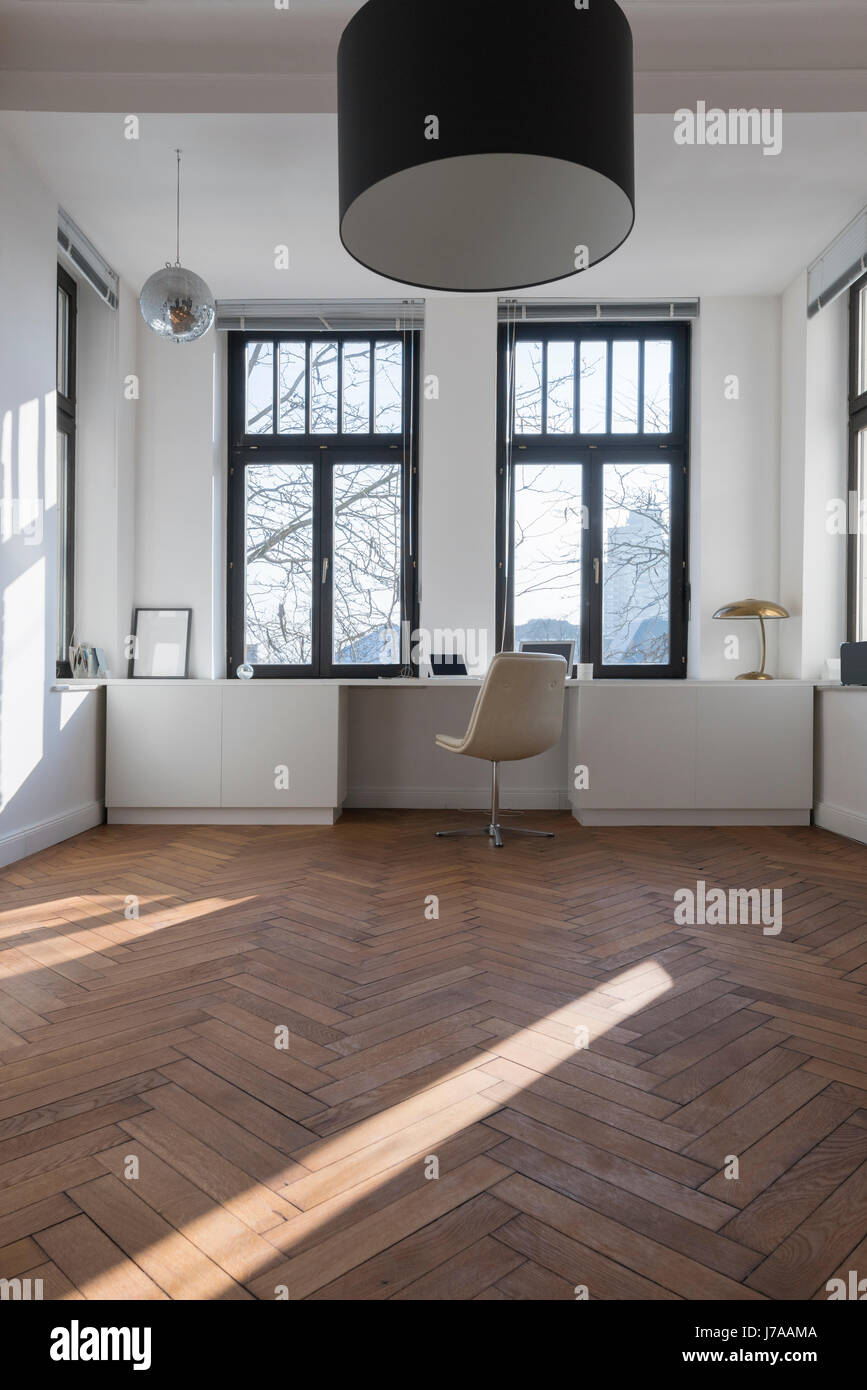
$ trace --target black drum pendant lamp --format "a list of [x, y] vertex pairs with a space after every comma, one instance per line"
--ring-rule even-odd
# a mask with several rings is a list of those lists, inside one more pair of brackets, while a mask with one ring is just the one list
[[368, 0], [345, 28], [338, 52], [340, 237], [349, 254], [372, 271], [407, 284], [452, 291], [498, 291], [554, 282], [605, 259], [627, 239], [634, 221], [633, 61], [631, 29], [616, 0], [393, 0]]

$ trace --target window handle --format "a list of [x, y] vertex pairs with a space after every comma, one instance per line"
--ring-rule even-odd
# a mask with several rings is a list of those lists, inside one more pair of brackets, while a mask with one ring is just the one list
[[597, 586], [600, 581], [600, 561], [598, 557], [594, 557], [593, 561], [594, 575], [594, 581]]
[[326, 583], [329, 564], [329, 557], [324, 557], [322, 563], [322, 573], [321, 582], [323, 585]]

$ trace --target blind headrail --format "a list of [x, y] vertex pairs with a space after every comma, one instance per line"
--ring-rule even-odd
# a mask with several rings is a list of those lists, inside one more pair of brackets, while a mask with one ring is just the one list
[[425, 301], [420, 299], [404, 300], [381, 300], [218, 300], [216, 304], [216, 328], [221, 331], [267, 332], [362, 331], [398, 332], [423, 327]]
[[500, 322], [567, 322], [651, 320], [686, 320], [699, 318], [700, 303], [698, 299], [667, 301], [602, 301], [524, 300], [501, 298], [498, 302], [498, 318]]

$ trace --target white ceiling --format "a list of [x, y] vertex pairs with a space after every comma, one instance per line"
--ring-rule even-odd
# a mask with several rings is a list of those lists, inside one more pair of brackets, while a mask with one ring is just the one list
[[[273, 0], [0, 0], [0, 105], [6, 109], [192, 111], [330, 111], [335, 109], [334, 67], [339, 35], [361, 0], [289, 0], [289, 10], [276, 11]], [[621, 0], [635, 35], [638, 110], [668, 111], [703, 96], [716, 104], [785, 105], [788, 110], [867, 110], [867, 0]], [[405, 0], [436, 16], [436, 5], [424, 0]], [[516, 42], [516, 73], [520, 64], [520, 43]]]
[[[137, 291], [150, 273], [174, 256], [174, 148], [183, 148], [181, 256], [223, 299], [394, 295], [394, 285], [357, 265], [342, 249], [338, 237], [336, 118], [330, 115], [144, 115], [138, 142], [125, 139], [120, 115], [0, 112], [0, 126], [24, 152], [68, 212]], [[754, 147], [682, 147], [674, 144], [672, 116], [641, 116], [636, 121], [637, 222], [624, 248], [597, 268], [543, 292], [554, 296], [675, 297], [698, 295], [779, 293], [867, 202], [867, 114], [785, 115], [782, 154], [773, 159]], [[286, 243], [290, 247], [291, 270], [274, 270], [274, 246]]]

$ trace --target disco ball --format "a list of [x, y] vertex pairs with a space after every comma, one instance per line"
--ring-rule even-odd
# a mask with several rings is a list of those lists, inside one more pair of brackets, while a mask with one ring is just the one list
[[193, 272], [176, 264], [168, 265], [151, 276], [142, 289], [139, 302], [142, 315], [149, 327], [160, 336], [178, 342], [194, 341], [204, 335], [212, 325], [215, 314], [214, 299], [206, 282]]

